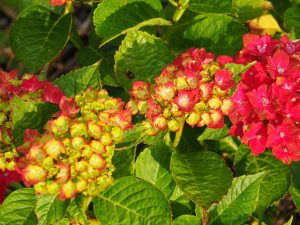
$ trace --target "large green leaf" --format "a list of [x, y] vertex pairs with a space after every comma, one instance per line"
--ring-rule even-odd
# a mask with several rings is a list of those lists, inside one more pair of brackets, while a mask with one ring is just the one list
[[72, 21], [70, 14], [60, 16], [53, 13], [49, 10], [40, 6], [32, 6], [21, 12], [11, 30], [10, 37], [10, 43], [13, 50], [16, 55], [17, 59], [24, 63], [26, 67], [32, 72], [37, 72], [43, 65], [47, 63], [60, 52], [67, 42]]
[[74, 220], [78, 223], [85, 225], [88, 225], [88, 221], [87, 217], [85, 213], [81, 207], [81, 204], [82, 196], [78, 196], [77, 194], [76, 198], [72, 199], [68, 208], [68, 212], [69, 216], [72, 220]]
[[201, 225], [201, 223], [196, 216], [190, 215], [183, 215], [177, 218], [173, 221], [173, 225]]
[[284, 21], [287, 28], [295, 33], [298, 39], [300, 36], [300, 7], [291, 7], [286, 10], [284, 14]]
[[37, 224], [37, 219], [34, 213], [34, 209], [36, 202], [36, 195], [34, 189], [30, 188], [23, 188], [25, 189], [20, 189], [13, 192], [7, 197], [1, 206], [0, 211], [0, 225], [33, 225]]
[[[39, 5], [44, 7], [50, 10], [55, 13], [59, 13], [58, 14], [63, 12], [64, 8], [63, 6], [57, 6], [55, 7], [50, 4], [50, 1], [40, 0], [16, 0], [18, 3], [18, 8], [21, 10], [23, 10], [31, 6], [35, 5]], [[12, 0], [8, 0], [10, 1]]]
[[245, 22], [248, 20], [253, 19], [263, 14], [265, 10], [263, 9], [264, 3], [267, 1], [263, 0], [232, 0], [232, 3], [235, 14], [238, 16], [239, 21], [244, 22]]
[[231, 225], [236, 225], [243, 224], [248, 218], [251, 213], [255, 210], [256, 204], [258, 200], [258, 195], [261, 183], [265, 174], [266, 173], [261, 173], [254, 175], [242, 176], [234, 179], [232, 185], [227, 194], [219, 203], [212, 206], [209, 210], [209, 225], [218, 225], [222, 224]]
[[220, 200], [220, 199], [230, 186], [232, 181], [232, 174], [230, 170], [226, 165], [224, 161], [221, 157], [214, 153], [209, 151], [200, 151], [196, 152], [191, 152], [181, 153], [174, 152], [171, 159], [171, 169], [174, 179], [177, 184], [198, 206], [208, 208], [212, 202]]
[[300, 162], [294, 162], [291, 167], [292, 183], [290, 190], [290, 193], [292, 197], [294, 203], [299, 211], [300, 211]]
[[89, 87], [91, 87], [95, 89], [100, 89], [102, 86], [99, 70], [100, 62], [99, 62], [90, 66], [84, 67], [71, 72], [58, 78], [54, 83], [64, 90], [65, 95], [69, 97], [72, 97], [77, 94], [84, 91]]
[[195, 204], [187, 197], [185, 193], [184, 194], [178, 186], [176, 186], [169, 201], [170, 201], [171, 211], [172, 209], [172, 215], [173, 219], [174, 219], [182, 215], [191, 214], [193, 214], [195, 211]]
[[199, 141], [208, 140], [219, 140], [224, 138], [228, 136], [228, 130], [229, 130], [227, 126], [224, 126], [226, 127], [220, 129], [206, 128], [203, 132], [198, 138], [197, 140]]
[[49, 194], [44, 194], [42, 195], [38, 195], [37, 197], [37, 201], [36, 205], [35, 212], [37, 216], [39, 224], [44, 225], [52, 224], [63, 218], [67, 210], [69, 203], [69, 201], [61, 201], [54, 196]]
[[17, 146], [23, 143], [23, 135], [26, 128], [37, 129], [41, 130], [44, 125], [58, 109], [57, 106], [50, 103], [37, 102], [28, 100], [25, 100], [17, 96], [12, 99], [12, 114], [11, 114], [13, 126], [13, 131], [14, 141]]
[[163, 25], [170, 25], [170, 22], [158, 17], [158, 12], [161, 8], [161, 3], [157, 0], [153, 1], [145, 0], [131, 0], [127, 1], [113, 0], [106, 0], [100, 3], [94, 12], [93, 22], [94, 22], [96, 34], [104, 38], [102, 45], [108, 42], [122, 34], [124, 34], [131, 30], [137, 30], [144, 26]]
[[145, 180], [151, 183], [160, 189], [165, 195], [168, 200], [171, 196], [175, 187], [175, 183], [173, 181], [171, 173], [169, 169], [171, 156], [171, 152], [169, 147], [162, 141], [157, 144], [145, 149], [138, 157], [136, 161], [136, 176]]
[[136, 150], [136, 146], [134, 146], [122, 150], [116, 151], [115, 151], [112, 159], [112, 163], [115, 167], [115, 171], [113, 172], [113, 176], [115, 179], [126, 176], [132, 176], [134, 173], [135, 162]]
[[230, 0], [190, 0], [189, 5], [189, 9], [198, 13], [209, 13], [207, 12], [216, 13], [232, 13], [232, 1]]
[[229, 16], [222, 14], [207, 13], [196, 16], [193, 20], [193, 24], [187, 28], [184, 32], [184, 38], [188, 40], [192, 40], [196, 47], [204, 47], [208, 51], [210, 51], [216, 54], [223, 54], [232, 55], [242, 48], [242, 37], [247, 31], [246, 27], [233, 18]]
[[115, 56], [115, 69], [118, 81], [126, 90], [130, 90], [133, 82], [137, 80], [143, 80], [152, 82], [154, 77], [160, 74], [162, 68], [172, 61], [173, 56], [163, 41], [145, 32], [137, 31], [132, 31], [127, 34]]
[[100, 197], [94, 199], [94, 211], [96, 216], [101, 223], [105, 225], [126, 224], [134, 225], [151, 224], [162, 224], [166, 225], [171, 224], [171, 214], [167, 200], [161, 191], [151, 184], [142, 180], [132, 177], [125, 177], [117, 180], [113, 186], [99, 196]]
[[267, 172], [263, 179], [259, 193], [259, 200], [257, 205], [256, 212], [261, 217], [265, 210], [269, 205], [283, 197], [286, 192], [287, 192], [290, 185], [290, 176], [289, 167], [285, 165], [277, 159], [272, 155], [271, 151], [267, 151], [256, 157], [252, 153], [247, 146], [241, 144], [236, 154], [235, 165], [236, 171], [238, 175], [252, 174], [256, 174], [260, 172]]

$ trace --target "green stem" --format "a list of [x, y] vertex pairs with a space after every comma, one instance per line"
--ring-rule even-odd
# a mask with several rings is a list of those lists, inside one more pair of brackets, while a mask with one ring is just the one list
[[178, 7], [178, 3], [173, 0], [169, 0], [169, 3], [176, 7]]
[[84, 197], [82, 201], [81, 207], [84, 212], [87, 211], [88, 208], [92, 200], [92, 197]]
[[180, 119], [179, 129], [176, 133], [175, 138], [173, 143], [173, 147], [175, 148], [179, 146], [177, 145], [179, 145], [182, 134], [183, 129], [185, 122], [185, 117], [182, 117], [181, 121]]

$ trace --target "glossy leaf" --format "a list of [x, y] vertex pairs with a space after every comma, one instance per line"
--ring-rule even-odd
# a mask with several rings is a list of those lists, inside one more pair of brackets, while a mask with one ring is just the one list
[[193, 19], [193, 24], [187, 28], [184, 32], [184, 38], [188, 40], [192, 40], [194, 45], [197, 47], [204, 47], [208, 51], [212, 52], [217, 55], [221, 54], [232, 55], [242, 48], [242, 37], [247, 31], [246, 27], [240, 23], [232, 17], [226, 15], [220, 14], [209, 13], [205, 13], [197, 16]]
[[212, 225], [226, 224], [227, 225], [236, 225], [243, 224], [248, 218], [251, 213], [255, 210], [261, 183], [264, 177], [265, 173], [259, 173], [259, 174], [243, 176], [235, 178], [233, 181], [232, 186], [229, 190], [227, 194], [219, 203], [212, 206], [209, 210], [209, 224]]
[[192, 199], [198, 206], [208, 208], [212, 202], [220, 200], [220, 199], [230, 186], [232, 181], [232, 174], [230, 170], [226, 165], [223, 159], [216, 154], [212, 152], [208, 151], [199, 151], [197, 152], [190, 152], [179, 154], [181, 153], [174, 152], [171, 159], [171, 166], [170, 166], [174, 180], [184, 193]]
[[123, 224], [130, 224], [134, 225], [145, 224], [162, 224], [166, 225], [171, 224], [171, 214], [167, 200], [161, 191], [151, 184], [145, 181], [132, 177], [126, 177], [116, 180], [113, 186], [93, 200], [94, 206], [94, 211], [97, 218], [101, 223], [106, 225]]
[[13, 131], [14, 141], [17, 146], [23, 143], [23, 135], [26, 128], [37, 129], [41, 130], [44, 125], [58, 109], [58, 107], [50, 103], [35, 102], [28, 100], [24, 100], [19, 97], [14, 97], [12, 101], [12, 115], [11, 115], [13, 127]]
[[84, 91], [89, 87], [91, 87], [95, 89], [100, 89], [102, 86], [99, 70], [100, 62], [99, 62], [90, 66], [84, 67], [71, 72], [58, 78], [54, 83], [62, 89], [63, 89], [66, 96], [71, 97], [72, 97], [77, 94]]
[[32, 6], [21, 12], [11, 29], [10, 36], [10, 41], [11, 47], [16, 55], [17, 59], [24, 63], [27, 68], [32, 72], [36, 72], [58, 54], [64, 47], [68, 39], [72, 21], [70, 13], [62, 16], [53, 13], [49, 10], [40, 6]]
[[175, 183], [173, 181], [171, 173], [169, 169], [171, 156], [171, 152], [169, 147], [163, 142], [159, 142], [158, 144], [150, 146], [150, 147], [143, 150], [138, 157], [136, 161], [136, 176], [145, 180], [151, 183], [160, 189], [165, 195], [168, 200], [171, 196], [175, 187]]
[[235, 164], [236, 171], [238, 175], [255, 174], [262, 172], [267, 172], [261, 184], [261, 188], [259, 192], [259, 199], [256, 209], [256, 213], [261, 216], [267, 207], [284, 196], [285, 193], [287, 192], [290, 185], [290, 176], [289, 167], [285, 165], [280, 161], [273, 156], [271, 151], [267, 151], [256, 157], [254, 157], [252, 153], [247, 146], [241, 145], [236, 153]]
[[24, 188], [15, 191], [10, 194], [5, 200], [1, 206], [0, 211], [0, 225], [33, 225], [38, 224], [37, 219], [34, 213], [34, 209], [36, 202], [36, 196], [35, 192], [33, 188]]
[[115, 56], [115, 69], [118, 81], [126, 90], [130, 90], [133, 82], [137, 80], [143, 80], [152, 82], [155, 76], [159, 75], [161, 73], [161, 69], [173, 60], [173, 56], [163, 41], [145, 32], [137, 31], [132, 31], [127, 34]]
[[134, 146], [122, 150], [116, 151], [115, 150], [114, 155], [112, 159], [112, 163], [115, 167], [115, 171], [113, 173], [113, 177], [117, 179], [118, 178], [126, 176], [132, 176], [134, 173], [135, 162], [136, 150], [136, 146]]
[[43, 225], [52, 224], [63, 218], [65, 214], [69, 204], [69, 201], [61, 201], [54, 196], [49, 194], [44, 194], [42, 195], [38, 195], [37, 197], [37, 201], [35, 211], [36, 214], [39, 222], [39, 224]]
[[198, 13], [232, 13], [232, 1], [230, 0], [190, 0], [189, 5], [189, 9]]
[[201, 224], [197, 217], [192, 215], [183, 215], [177, 218], [173, 221], [173, 225], [201, 225]]
[[263, 0], [233, 0], [232, 3], [234, 11], [238, 17], [239, 21], [244, 22], [248, 20], [253, 19], [263, 14], [265, 10], [264, 9], [264, 3], [267, 1]]

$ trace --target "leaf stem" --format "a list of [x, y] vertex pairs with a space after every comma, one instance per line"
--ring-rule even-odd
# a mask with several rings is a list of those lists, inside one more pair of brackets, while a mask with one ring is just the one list
[[87, 211], [88, 208], [92, 200], [92, 197], [84, 197], [81, 204], [81, 207], [84, 212]]
[[176, 133], [175, 138], [173, 143], [173, 147], [175, 148], [179, 146], [177, 145], [179, 145], [182, 134], [183, 129], [185, 122], [185, 117], [183, 116], [180, 121], [179, 125], [179, 129]]
[[207, 225], [208, 223], [208, 214], [207, 209], [204, 209], [203, 207], [202, 216], [202, 225]]

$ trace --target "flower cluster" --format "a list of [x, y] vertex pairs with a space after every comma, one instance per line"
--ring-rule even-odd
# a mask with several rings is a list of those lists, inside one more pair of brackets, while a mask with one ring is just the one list
[[18, 170], [22, 176], [22, 179], [27, 186], [35, 185], [34, 186], [37, 193], [50, 193], [55, 195], [59, 195], [59, 199], [66, 199], [74, 197], [78, 193], [82, 193], [89, 196], [94, 196], [105, 189], [110, 186], [113, 180], [112, 173], [114, 170], [112, 163], [112, 157], [114, 152], [115, 144], [119, 143], [124, 137], [124, 131], [132, 127], [131, 122], [131, 112], [124, 109], [125, 103], [120, 99], [110, 97], [104, 89], [97, 91], [89, 89], [73, 98], [63, 97], [59, 104], [61, 112], [57, 118], [49, 121], [45, 128], [45, 133], [40, 137], [24, 141], [31, 144], [26, 149], [22, 148], [26, 158], [18, 163]]
[[232, 109], [233, 105], [229, 97], [231, 92], [231, 88], [235, 88], [235, 83], [233, 79], [233, 75], [228, 69], [224, 68], [224, 64], [233, 60], [230, 57], [220, 56], [215, 63], [213, 53], [208, 53], [203, 49], [191, 48], [177, 57], [173, 63], [164, 68], [161, 74], [155, 78], [155, 84], [151, 87], [150, 83], [142, 81], [135, 81], [130, 92], [131, 98], [126, 107], [131, 110], [133, 114], [139, 113], [145, 114], [148, 121], [144, 122], [148, 135], [155, 135], [159, 129], [163, 130], [167, 128], [171, 131], [176, 132], [180, 129], [180, 125], [186, 121], [192, 128], [196, 125], [200, 127], [206, 125], [211, 128], [220, 128], [224, 126], [224, 115], [228, 115]]
[[267, 35], [262, 36], [247, 34], [244, 38], [244, 47], [235, 61], [242, 63], [246, 63], [255, 60], [258, 62], [250, 68], [244, 73], [235, 93], [232, 97], [235, 110], [228, 115], [233, 123], [229, 133], [234, 136], [240, 136], [243, 143], [249, 145], [254, 155], [258, 155], [263, 152], [267, 148], [271, 149], [275, 156], [287, 164], [300, 159], [300, 129], [299, 125], [300, 119], [300, 97], [299, 90], [300, 72], [299, 68], [300, 62], [300, 42], [293, 42], [286, 36], [281, 37], [280, 41], [275, 40]]
[[25, 75], [21, 80], [17, 79], [18, 75], [16, 71], [6, 72], [0, 70], [0, 170], [14, 170], [15, 163], [15, 159], [18, 155], [13, 142], [12, 129], [11, 112], [12, 114], [11, 102], [14, 96], [18, 96], [27, 99], [33, 100], [39, 102], [50, 102], [56, 104], [58, 104], [64, 93], [59, 88], [55, 86], [51, 83], [47, 81], [39, 81], [37, 76], [31, 75]]

